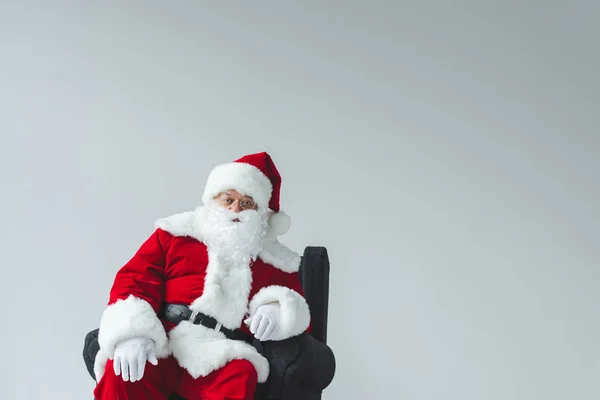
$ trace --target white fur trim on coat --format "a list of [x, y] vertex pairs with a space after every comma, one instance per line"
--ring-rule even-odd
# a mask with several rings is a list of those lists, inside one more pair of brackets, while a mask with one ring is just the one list
[[106, 308], [102, 315], [99, 327], [98, 341], [100, 349], [96, 358], [94, 368], [97, 381], [102, 376], [107, 359], [113, 359], [116, 345], [121, 341], [135, 337], [144, 336], [153, 340], [157, 358], [165, 358], [170, 354], [167, 336], [164, 327], [153, 309], [148, 302], [131, 294], [127, 299], [117, 301]]
[[209, 174], [202, 199], [204, 204], [208, 204], [215, 196], [224, 191], [233, 189], [247, 196], [251, 196], [258, 206], [264, 209], [268, 208], [269, 201], [273, 189], [271, 181], [268, 178], [261, 170], [250, 164], [238, 162], [234, 162], [216, 166]]
[[[158, 219], [155, 224], [155, 228], [159, 228], [175, 236], [186, 236], [194, 238], [203, 243], [202, 227], [206, 210], [204, 206], [199, 206], [193, 211], [189, 211], [172, 215], [164, 218]], [[258, 257], [264, 261], [285, 272], [298, 272], [301, 259], [299, 254], [278, 241], [276, 237], [276, 232], [270, 231], [268, 235], [269, 239], [265, 239], [262, 250]]]
[[279, 269], [285, 272], [291, 273], [298, 272], [301, 260], [301, 257], [298, 253], [293, 251], [286, 246], [275, 239], [265, 240], [262, 251], [260, 252], [259, 257], [261, 259], [266, 263], [270, 264]]
[[202, 295], [196, 299], [189, 306], [191, 310], [201, 312], [212, 316], [218, 320], [223, 326], [230, 329], [234, 329], [239, 327], [246, 313], [248, 305], [248, 299], [251, 288], [252, 276], [251, 270], [249, 264], [242, 264], [228, 263], [220, 259], [210, 248], [208, 251], [209, 260], [204, 281], [204, 289]]
[[205, 218], [205, 207], [199, 207], [192, 211], [188, 211], [175, 214], [165, 218], [158, 219], [155, 223], [155, 228], [159, 228], [175, 236], [190, 236], [201, 240], [201, 233], [200, 229]]
[[236, 359], [246, 359], [252, 363], [258, 373], [258, 382], [262, 383], [267, 380], [269, 373], [269, 362], [254, 347], [247, 343], [228, 339], [220, 332], [205, 327], [201, 325], [195, 325], [188, 321], [183, 321], [169, 332], [170, 345], [173, 356], [183, 368], [187, 370], [193, 378], [207, 375], [211, 372], [225, 365], [230, 361]]
[[286, 287], [275, 285], [262, 288], [251, 300], [249, 306], [249, 315], [251, 319], [254, 316], [258, 308], [262, 305], [278, 302], [281, 308], [281, 321], [277, 335], [271, 340], [283, 340], [303, 333], [308, 327], [310, 323], [310, 313], [308, 305], [305, 299], [300, 294], [293, 290]]

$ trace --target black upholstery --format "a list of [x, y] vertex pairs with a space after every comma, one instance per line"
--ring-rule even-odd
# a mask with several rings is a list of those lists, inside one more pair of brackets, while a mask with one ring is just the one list
[[[311, 334], [306, 333], [283, 341], [261, 343], [255, 340], [254, 345], [270, 362], [270, 374], [266, 383], [259, 384], [255, 396], [255, 400], [320, 400], [322, 391], [331, 383], [335, 374], [335, 358], [333, 352], [326, 342], [327, 338], [329, 275], [329, 261], [326, 247], [307, 247], [304, 252], [299, 272], [305, 296], [311, 312]], [[89, 374], [95, 379], [93, 368], [94, 360], [99, 348], [97, 339], [98, 328], [87, 334], [84, 341], [83, 358]], [[168, 400], [186, 400], [174, 393]]]

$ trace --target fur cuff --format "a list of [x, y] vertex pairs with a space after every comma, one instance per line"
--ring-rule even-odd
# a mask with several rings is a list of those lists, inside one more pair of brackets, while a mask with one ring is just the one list
[[265, 304], [278, 302], [281, 308], [281, 323], [278, 336], [273, 340], [283, 340], [303, 333], [308, 327], [310, 323], [310, 313], [308, 305], [306, 301], [300, 294], [293, 290], [283, 286], [271, 285], [260, 290], [251, 300], [249, 306], [249, 316], [253, 317], [259, 307]]
[[126, 300], [118, 300], [114, 303], [108, 306], [103, 313], [99, 328], [98, 340], [101, 350], [112, 360], [116, 344], [123, 340], [138, 336], [143, 336], [151, 338], [154, 342], [156, 354], [158, 358], [163, 358], [169, 355], [168, 341], [166, 333], [164, 328], [150, 304], [144, 300], [130, 295]]

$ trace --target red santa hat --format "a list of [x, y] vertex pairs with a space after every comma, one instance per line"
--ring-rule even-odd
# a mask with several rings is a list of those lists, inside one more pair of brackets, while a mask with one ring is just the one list
[[209, 174], [202, 199], [205, 204], [209, 203], [215, 196], [224, 191], [235, 190], [242, 194], [252, 197], [259, 209], [270, 209], [269, 224], [273, 232], [277, 235], [282, 235], [290, 229], [291, 219], [280, 207], [281, 177], [270, 155], [264, 152], [244, 156], [232, 162], [216, 166]]

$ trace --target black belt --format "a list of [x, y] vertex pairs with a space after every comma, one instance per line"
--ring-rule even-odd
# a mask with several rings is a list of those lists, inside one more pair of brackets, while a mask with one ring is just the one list
[[252, 336], [238, 329], [232, 330], [220, 325], [216, 319], [203, 313], [197, 313], [193, 317], [193, 311], [188, 306], [181, 304], [175, 304], [165, 303], [160, 313], [163, 318], [172, 323], [177, 324], [185, 320], [197, 325], [201, 325], [208, 328], [221, 332], [229, 339], [243, 341], [252, 344], [254, 340]]

